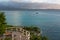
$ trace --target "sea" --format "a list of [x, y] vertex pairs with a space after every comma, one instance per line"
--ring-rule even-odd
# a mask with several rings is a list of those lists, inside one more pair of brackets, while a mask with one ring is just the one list
[[21, 26], [32, 26], [32, 25], [36, 26], [40, 28], [42, 32], [42, 35], [48, 37], [48, 40], [60, 40], [60, 10], [22, 10], [16, 11], [17, 10], [13, 11], [1, 11], [5, 13], [6, 21], [8, 25], [12, 25]]

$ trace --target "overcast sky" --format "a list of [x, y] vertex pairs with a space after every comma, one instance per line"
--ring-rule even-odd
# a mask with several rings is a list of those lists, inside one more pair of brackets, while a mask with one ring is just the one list
[[41, 2], [45, 3], [43, 2], [48, 3], [53, 3], [60, 4], [60, 0], [0, 0], [0, 2], [6, 1], [5, 2], [11, 1], [16, 2], [32, 2], [32, 3], [36, 2], [41, 3]]

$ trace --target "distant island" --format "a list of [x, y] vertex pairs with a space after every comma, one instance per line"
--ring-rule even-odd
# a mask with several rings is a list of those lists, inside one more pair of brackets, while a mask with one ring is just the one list
[[22, 10], [29, 9], [30, 11], [30, 9], [34, 10], [45, 9], [60, 9], [60, 5], [59, 4], [55, 4], [45, 3], [23, 3], [11, 2], [0, 2], [0, 10]]

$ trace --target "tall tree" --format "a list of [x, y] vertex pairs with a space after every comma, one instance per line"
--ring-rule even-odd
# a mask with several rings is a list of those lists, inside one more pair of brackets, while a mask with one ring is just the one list
[[5, 12], [0, 12], [0, 35], [2, 35], [5, 31], [6, 24], [5, 20], [6, 20], [4, 13]]

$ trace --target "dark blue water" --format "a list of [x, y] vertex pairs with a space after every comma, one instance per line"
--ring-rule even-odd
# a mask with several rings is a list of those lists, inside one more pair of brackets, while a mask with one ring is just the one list
[[42, 34], [47, 36], [49, 39], [50, 40], [60, 40], [60, 11], [55, 11], [51, 10], [47, 11], [49, 10], [42, 11], [44, 10], [40, 10], [38, 11], [4, 11], [6, 16], [7, 20], [6, 22], [11, 25], [21, 25], [28, 26], [35, 25], [41, 28], [42, 32]]

